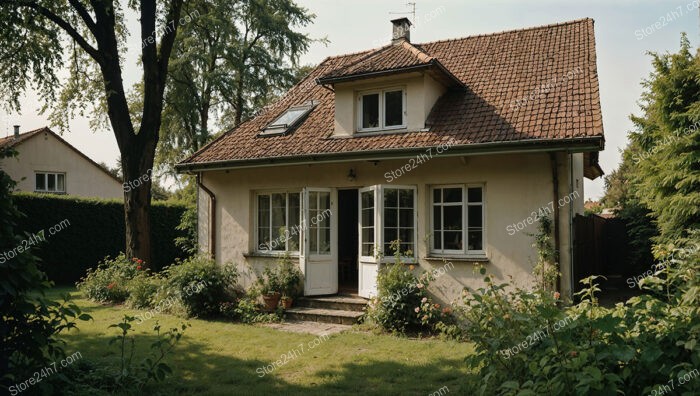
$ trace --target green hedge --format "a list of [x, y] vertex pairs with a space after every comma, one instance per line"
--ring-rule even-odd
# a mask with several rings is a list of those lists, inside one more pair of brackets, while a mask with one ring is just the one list
[[[85, 274], [87, 269], [95, 267], [106, 256], [115, 256], [125, 249], [125, 228], [123, 206], [123, 201], [117, 200], [90, 199], [73, 197], [24, 193], [16, 193], [15, 201], [20, 211], [27, 216], [19, 221], [17, 229], [34, 235], [44, 229], [45, 242], [32, 246], [32, 253], [41, 259], [40, 267], [46, 272], [49, 278], [59, 284], [69, 284], [77, 281]], [[185, 235], [183, 231], [176, 230], [182, 214], [186, 209], [186, 205], [178, 203], [154, 202], [151, 207], [152, 261], [150, 267], [157, 271], [174, 262], [175, 258], [185, 258], [185, 253], [174, 244], [174, 238]], [[55, 235], [50, 235], [49, 228], [57, 225], [64, 221], [68, 220]]]

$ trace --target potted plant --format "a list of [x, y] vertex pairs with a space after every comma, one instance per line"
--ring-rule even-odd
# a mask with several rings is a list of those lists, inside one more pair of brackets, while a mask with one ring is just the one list
[[281, 301], [285, 310], [291, 308], [293, 302], [293, 298], [298, 295], [299, 287], [302, 278], [302, 274], [299, 268], [291, 260], [287, 254], [282, 259], [280, 264], [279, 275], [281, 290], [283, 295]]
[[258, 278], [258, 283], [265, 305], [267, 311], [270, 312], [274, 311], [277, 307], [279, 303], [281, 295], [280, 291], [281, 289], [280, 276], [277, 270], [267, 267], [263, 272], [262, 277]]

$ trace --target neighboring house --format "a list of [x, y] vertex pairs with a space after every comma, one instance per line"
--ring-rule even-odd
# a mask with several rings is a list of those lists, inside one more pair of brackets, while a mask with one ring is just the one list
[[[391, 260], [390, 241], [400, 239], [402, 251], [412, 251], [421, 270], [445, 269], [430, 290], [444, 302], [458, 297], [465, 286], [480, 287], [482, 278], [472, 270], [476, 261], [501, 280], [512, 277], [523, 286], [532, 284], [531, 270], [538, 257], [532, 245], [538, 217], [547, 214], [558, 220], [554, 239], [560, 255], [562, 294], [572, 291], [572, 217], [583, 212], [583, 176], [593, 179], [603, 174], [596, 160], [604, 142], [596, 62], [593, 19], [586, 19], [533, 28], [419, 44], [410, 43], [410, 22], [404, 18], [393, 21], [393, 41], [382, 48], [327, 58], [296, 86], [252, 119], [227, 132], [176, 166], [179, 171], [199, 176], [199, 232], [201, 249], [214, 255], [218, 263], [235, 262], [242, 269], [275, 264], [277, 257], [287, 250], [305, 273], [305, 295], [318, 295], [352, 291], [366, 298], [375, 293], [378, 264]], [[249, 271], [244, 283], [252, 281]]]
[[121, 181], [48, 128], [42, 128], [23, 133], [19, 132], [19, 126], [14, 126], [14, 135], [0, 139], [0, 147], [11, 147], [19, 153], [16, 157], [3, 159], [0, 163], [0, 167], [17, 183], [16, 191], [74, 195], [76, 196], [102, 198], [123, 198], [123, 189]]

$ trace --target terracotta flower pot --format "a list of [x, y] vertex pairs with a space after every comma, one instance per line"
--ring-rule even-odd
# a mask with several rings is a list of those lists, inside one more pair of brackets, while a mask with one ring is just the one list
[[285, 310], [286, 310], [292, 307], [293, 301], [294, 300], [290, 297], [283, 297], [281, 300], [282, 305]]
[[269, 294], [263, 295], [263, 299], [265, 304], [266, 311], [270, 312], [274, 311], [277, 307], [279, 303], [281, 294], [277, 292]]

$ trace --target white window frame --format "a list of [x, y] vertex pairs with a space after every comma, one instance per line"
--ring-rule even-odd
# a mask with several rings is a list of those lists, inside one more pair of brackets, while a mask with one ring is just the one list
[[[376, 90], [358, 91], [357, 124], [357, 132], [370, 132], [405, 129], [407, 126], [407, 101], [406, 88], [403, 86], [397, 86]], [[385, 124], [385, 94], [388, 92], [393, 92], [396, 91], [402, 91], [402, 121], [401, 125], [387, 126]], [[363, 100], [366, 95], [378, 94], [379, 118], [379, 126], [372, 128], [363, 128]]]
[[[379, 208], [378, 215], [380, 222], [381, 229], [380, 233], [381, 239], [378, 244], [380, 246], [379, 250], [382, 252], [383, 258], [382, 262], [386, 263], [395, 261], [394, 252], [388, 252], [384, 250], [385, 225], [386, 221], [384, 214], [385, 209], [384, 202], [384, 194], [387, 189], [408, 190], [413, 194], [413, 248], [412, 250], [413, 256], [407, 256], [401, 255], [402, 261], [413, 263], [417, 254], [418, 244], [417, 237], [418, 239], [418, 195], [416, 186], [406, 185], [380, 185], [378, 189], [379, 193]], [[400, 199], [400, 192], [396, 199]], [[397, 215], [400, 216], [400, 209]]]
[[[469, 184], [459, 184], [433, 185], [429, 190], [430, 241], [430, 254], [437, 256], [475, 258], [485, 258], [487, 255], [486, 249], [487, 243], [486, 236], [487, 232], [486, 213], [486, 186], [482, 183], [471, 183]], [[435, 219], [434, 210], [435, 206], [434, 197], [434, 191], [440, 189], [445, 189], [448, 188], [462, 188], [462, 202], [458, 205], [462, 205], [462, 234], [463, 250], [445, 249], [435, 249]], [[478, 250], [468, 250], [468, 206], [482, 206], [482, 231], [482, 249]], [[470, 204], [468, 200], [468, 188], [481, 188], [481, 202]], [[446, 205], [449, 206], [459, 206], [455, 203]], [[445, 206], [442, 202], [439, 206]], [[445, 219], [442, 219], [443, 224]]]
[[[296, 250], [289, 250], [289, 240], [285, 240], [285, 250], [262, 249], [261, 245], [265, 243], [259, 240], [259, 196], [270, 196], [270, 205], [272, 204], [272, 195], [277, 194], [285, 194], [285, 223], [288, 231], [289, 229], [289, 194], [299, 194], [299, 225], [300, 231], [303, 226], [302, 198], [301, 190], [271, 190], [269, 191], [258, 191], [253, 194], [254, 198], [254, 239], [255, 243], [254, 252], [265, 255], [277, 256], [286, 253], [288, 253], [294, 256], [298, 256], [301, 248], [302, 240], [301, 232], [296, 232], [299, 242]], [[270, 207], [270, 217], [268, 226], [270, 230], [270, 235], [271, 241], [280, 237], [272, 237], [272, 212]]]
[[[384, 264], [394, 262], [395, 259], [393, 253], [384, 251], [385, 218], [384, 217], [384, 193], [386, 189], [410, 190], [412, 192], [414, 201], [413, 210], [413, 256], [401, 256], [402, 262], [409, 263], [416, 263], [417, 250], [419, 245], [418, 236], [418, 201], [419, 197], [417, 187], [413, 185], [374, 185], [359, 189], [360, 194], [358, 200], [359, 220], [358, 218], [359, 242], [359, 256], [361, 262], [367, 262], [376, 261]], [[374, 228], [373, 256], [366, 256], [363, 251], [363, 240], [362, 229], [368, 227], [362, 221], [362, 198], [361, 194], [370, 191], [374, 193], [373, 214], [374, 225], [368, 228]]]
[[[34, 186], [34, 191], [42, 193], [53, 193], [62, 194], [66, 193], [66, 172], [55, 172], [39, 171], [35, 171]], [[44, 184], [45, 188], [42, 190], [36, 188], [36, 178], [39, 174], [44, 176]], [[48, 175], [54, 175], [56, 188], [55, 190], [48, 190]], [[59, 174], [63, 176], [63, 189], [61, 190], [58, 189], [58, 178]]]
[[[309, 218], [308, 218], [304, 228], [308, 230], [309, 252], [308, 250], [309, 256], [331, 256], [333, 253], [332, 238], [333, 240], [333, 229], [330, 217], [326, 218], [328, 227], [321, 228], [318, 223], [312, 224], [312, 219], [317, 216], [322, 214], [326, 210], [332, 211], [332, 193], [330, 190], [312, 189], [308, 189], [309, 207], [307, 211]], [[329, 230], [328, 239], [328, 252], [320, 251], [321, 231], [326, 228]], [[324, 211], [320, 211], [321, 194], [328, 194], [329, 206]], [[317, 213], [316, 216], [311, 215], [311, 195], [315, 193], [316, 209]], [[317, 247], [315, 251], [311, 250], [311, 239], [315, 233]], [[303, 223], [304, 219], [301, 220]]]

